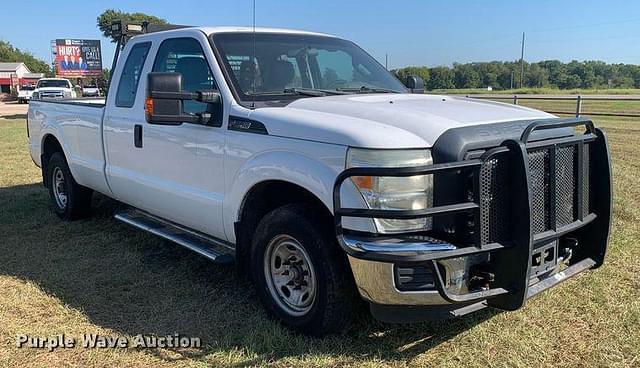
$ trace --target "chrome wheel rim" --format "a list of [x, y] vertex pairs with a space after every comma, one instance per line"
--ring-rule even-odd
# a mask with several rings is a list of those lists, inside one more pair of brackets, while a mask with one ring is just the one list
[[56, 167], [53, 172], [53, 190], [54, 196], [56, 203], [60, 209], [65, 209], [67, 205], [68, 197], [65, 178], [63, 172], [59, 167]]
[[284, 311], [293, 316], [301, 316], [306, 314], [313, 306], [316, 297], [317, 285], [317, 280], [314, 268], [309, 255], [299, 242], [294, 238], [288, 235], [278, 235], [271, 240], [267, 246], [264, 259], [264, 271], [269, 291], [272, 297]]

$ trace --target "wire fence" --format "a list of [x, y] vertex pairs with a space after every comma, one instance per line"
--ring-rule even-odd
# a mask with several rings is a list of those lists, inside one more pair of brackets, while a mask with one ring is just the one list
[[[477, 99], [481, 99], [503, 101], [510, 101], [516, 105], [522, 104], [540, 109], [553, 114], [574, 115], [579, 118], [581, 115], [600, 116], [633, 117], [640, 117], [640, 96], [620, 95], [605, 95], [593, 96], [571, 95], [507, 95], [485, 94], [470, 94], [465, 97]], [[584, 109], [585, 102], [589, 103], [592, 101], [596, 103], [592, 104], [602, 108], [595, 110]], [[554, 101], [550, 104], [544, 104], [545, 101]], [[620, 106], [611, 106], [614, 103]]]

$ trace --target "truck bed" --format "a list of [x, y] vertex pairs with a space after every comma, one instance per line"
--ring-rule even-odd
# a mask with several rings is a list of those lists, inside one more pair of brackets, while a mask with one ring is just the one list
[[102, 123], [105, 107], [105, 98], [77, 98], [75, 99], [54, 99], [34, 100], [29, 104], [28, 119], [29, 139], [30, 149], [33, 161], [39, 166], [44, 165], [41, 161], [42, 148], [48, 136], [55, 137], [62, 147], [71, 171], [75, 179], [79, 184], [93, 188], [104, 193], [109, 193], [104, 171], [105, 159], [102, 132]]

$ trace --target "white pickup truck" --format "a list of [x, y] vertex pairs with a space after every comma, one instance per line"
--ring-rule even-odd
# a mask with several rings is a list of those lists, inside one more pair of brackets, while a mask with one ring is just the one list
[[18, 86], [18, 92], [17, 99], [19, 104], [22, 104], [27, 103], [31, 100], [33, 93], [35, 89], [35, 86], [27, 85], [21, 85], [23, 86]]
[[65, 221], [88, 215], [93, 190], [126, 204], [116, 219], [174, 242], [220, 263], [235, 261], [239, 272], [250, 277], [260, 300], [274, 317], [291, 327], [317, 336], [344, 328], [359, 297], [369, 303], [372, 314], [380, 320], [404, 322], [455, 317], [486, 307], [510, 310], [520, 308], [528, 298], [580, 272], [602, 265], [610, 232], [612, 191], [609, 153], [605, 134], [585, 118], [560, 119], [547, 113], [520, 106], [440, 95], [424, 95], [422, 80], [410, 76], [406, 87], [356, 44], [331, 35], [276, 29], [171, 27], [162, 32], [147, 25], [113, 24], [121, 38], [108, 94], [105, 99], [35, 100], [28, 109], [28, 128], [31, 156], [42, 171], [44, 185], [49, 189], [54, 211]]
[[68, 79], [62, 78], [43, 78], [38, 81], [35, 89], [32, 94], [32, 99], [68, 99], [77, 97], [72, 84]]

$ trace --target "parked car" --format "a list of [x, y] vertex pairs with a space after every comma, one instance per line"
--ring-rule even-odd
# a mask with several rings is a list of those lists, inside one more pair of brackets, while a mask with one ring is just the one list
[[77, 96], [72, 84], [68, 79], [60, 78], [43, 78], [38, 81], [32, 97], [34, 99], [65, 99], [76, 98]]
[[98, 97], [100, 96], [100, 92], [99, 88], [95, 85], [91, 84], [92, 85], [84, 85], [82, 88], [82, 93], [83, 97]]
[[31, 98], [34, 91], [35, 90], [35, 86], [29, 85], [21, 85], [23, 86], [18, 86], [17, 93], [18, 91], [17, 99], [19, 104], [26, 103], [28, 103]]
[[581, 272], [603, 264], [611, 223], [611, 169], [606, 134], [584, 118], [564, 119], [527, 107], [449, 96], [423, 94], [423, 81], [410, 76], [404, 85], [355, 43], [330, 35], [290, 30], [192, 27], [129, 34], [122, 25], [122, 36], [110, 91], [104, 100], [38, 100], [29, 106], [28, 127], [31, 156], [41, 170], [55, 214], [68, 221], [88, 215], [94, 190], [126, 204], [127, 208], [114, 214], [118, 220], [176, 243], [219, 263], [236, 262], [238, 271], [252, 280], [259, 298], [271, 315], [293, 328], [317, 335], [342, 330], [353, 313], [355, 294], [369, 303], [372, 314], [383, 321], [400, 322], [457, 317], [487, 307], [509, 310], [521, 308], [529, 298]]

